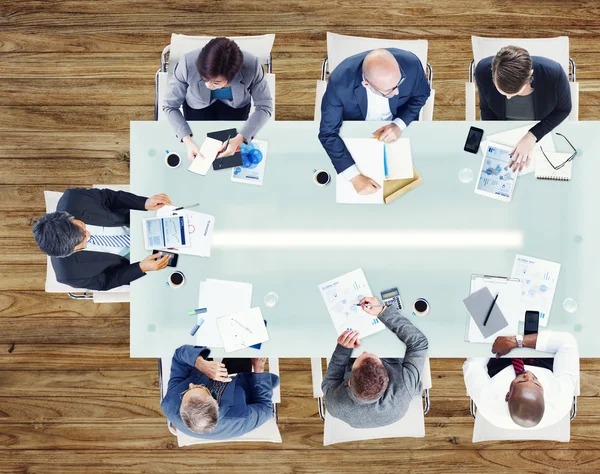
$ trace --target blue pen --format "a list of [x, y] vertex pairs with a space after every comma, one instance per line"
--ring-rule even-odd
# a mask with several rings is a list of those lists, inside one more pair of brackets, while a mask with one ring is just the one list
[[202, 325], [204, 323], [204, 319], [200, 318], [200, 319], [198, 322], [191, 331], [190, 334], [192, 336], [194, 336], [198, 330]]
[[388, 176], [388, 169], [387, 160], [386, 149], [386, 145], [384, 144], [383, 156], [384, 162], [384, 171], [385, 177], [387, 180]]

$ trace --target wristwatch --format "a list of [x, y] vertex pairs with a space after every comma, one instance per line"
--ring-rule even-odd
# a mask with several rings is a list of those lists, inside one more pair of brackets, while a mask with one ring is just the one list
[[517, 345], [518, 348], [522, 348], [523, 346], [523, 336], [521, 335], [516, 335], [515, 338]]

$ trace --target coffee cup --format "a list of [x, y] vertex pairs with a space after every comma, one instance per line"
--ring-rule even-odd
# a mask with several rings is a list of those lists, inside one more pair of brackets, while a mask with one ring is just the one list
[[170, 274], [168, 278], [167, 285], [176, 288], [183, 286], [185, 282], [185, 278], [182, 272], [178, 271], [175, 271]]
[[331, 176], [330, 175], [327, 171], [323, 170], [315, 170], [313, 177], [314, 183], [320, 186], [325, 186], [329, 184], [331, 180]]
[[181, 158], [178, 153], [172, 152], [168, 152], [165, 157], [165, 163], [168, 167], [173, 168], [177, 168], [181, 163]]
[[430, 307], [428, 301], [423, 298], [418, 298], [413, 304], [412, 308], [413, 312], [412, 314], [418, 316], [424, 316], [428, 314]]

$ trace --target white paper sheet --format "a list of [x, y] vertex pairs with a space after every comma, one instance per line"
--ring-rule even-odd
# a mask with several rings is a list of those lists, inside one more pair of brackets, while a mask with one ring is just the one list
[[220, 141], [210, 137], [206, 137], [200, 148], [200, 152], [203, 157], [198, 156], [194, 159], [188, 170], [197, 174], [205, 176], [216, 157], [223, 143]]
[[549, 152], [544, 150], [548, 159], [543, 155], [541, 151], [536, 152], [535, 177], [541, 179], [570, 180], [572, 175], [572, 161], [566, 163], [562, 168], [555, 170], [548, 161], [549, 160], [556, 166], [557, 166], [565, 162], [572, 155], [569, 153], [565, 153]]
[[[255, 185], [262, 185], [264, 177], [266, 166], [268, 143], [265, 141], [257, 140], [253, 140], [252, 143], [262, 154], [262, 160], [257, 164], [250, 167], [236, 167], [232, 168], [231, 181]], [[242, 153], [244, 153], [244, 149], [242, 145]]]
[[386, 151], [386, 156], [388, 167], [388, 176], [385, 180], [403, 179], [414, 178], [410, 138], [401, 138], [393, 142], [385, 145]]
[[496, 303], [501, 310], [508, 324], [508, 326], [486, 338], [484, 338], [476, 323], [470, 318], [468, 332], [468, 342], [477, 343], [493, 343], [498, 336], [512, 336], [517, 335], [520, 309], [521, 282], [503, 281], [492, 281], [483, 278], [472, 280], [470, 291], [471, 294], [484, 287], [488, 288], [493, 296], [499, 295]]
[[[523, 138], [531, 128], [530, 125], [492, 135], [486, 137], [486, 140], [481, 142], [482, 150], [485, 150], [487, 145], [487, 141], [491, 141], [498, 144], [511, 147], [514, 147], [521, 138]], [[551, 133], [547, 133], [534, 147], [532, 156], [531, 154], [530, 164], [521, 171], [518, 175], [524, 175], [533, 172], [535, 168], [535, 163], [537, 154], [535, 152], [539, 150], [541, 145], [545, 151], [555, 151], [555, 147]]]
[[214, 216], [200, 213], [187, 209], [176, 211], [174, 206], [165, 206], [157, 211], [157, 216], [166, 216], [173, 215], [174, 211], [178, 215], [187, 215], [190, 241], [190, 246], [172, 249], [168, 248], [162, 250], [173, 251], [177, 253], [206, 257], [210, 256], [213, 237], [215, 220]]
[[381, 204], [384, 202], [383, 191], [384, 172], [383, 163], [383, 143], [373, 138], [345, 138], [344, 142], [350, 153], [354, 159], [358, 168], [362, 174], [374, 180], [381, 186], [376, 193], [368, 195], [359, 195], [354, 188], [353, 184], [338, 174], [336, 178], [336, 203], [345, 203]]
[[358, 330], [361, 338], [374, 334], [385, 329], [384, 324], [377, 318], [366, 313], [361, 307], [356, 305], [363, 297], [373, 296], [362, 269], [358, 269], [320, 285], [319, 289], [326, 305], [338, 335], [347, 329]]
[[547, 326], [557, 282], [560, 270], [561, 264], [528, 256], [517, 254], [514, 261], [512, 272], [512, 276], [520, 279], [523, 283], [520, 301], [520, 320], [524, 321], [525, 310], [540, 311], [539, 325], [543, 327]]
[[224, 346], [225, 352], [229, 353], [238, 350], [244, 349], [256, 344], [265, 342], [269, 340], [268, 334], [261, 311], [259, 307], [255, 308], [221, 317], [217, 319], [217, 326]]
[[230, 281], [207, 279], [207, 282], [201, 282], [199, 286], [199, 293], [198, 308], [207, 308], [207, 312], [203, 314], [198, 315], [198, 320], [204, 319], [204, 322], [197, 333], [197, 345], [213, 347], [224, 347], [217, 326], [217, 318], [227, 315], [247, 310], [251, 308], [252, 288], [252, 284]]

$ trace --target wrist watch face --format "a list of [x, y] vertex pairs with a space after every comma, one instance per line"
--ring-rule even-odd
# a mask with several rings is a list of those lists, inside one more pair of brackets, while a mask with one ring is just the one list
[[521, 336], [516, 336], [516, 341], [519, 348], [522, 348], [523, 346], [523, 337]]

